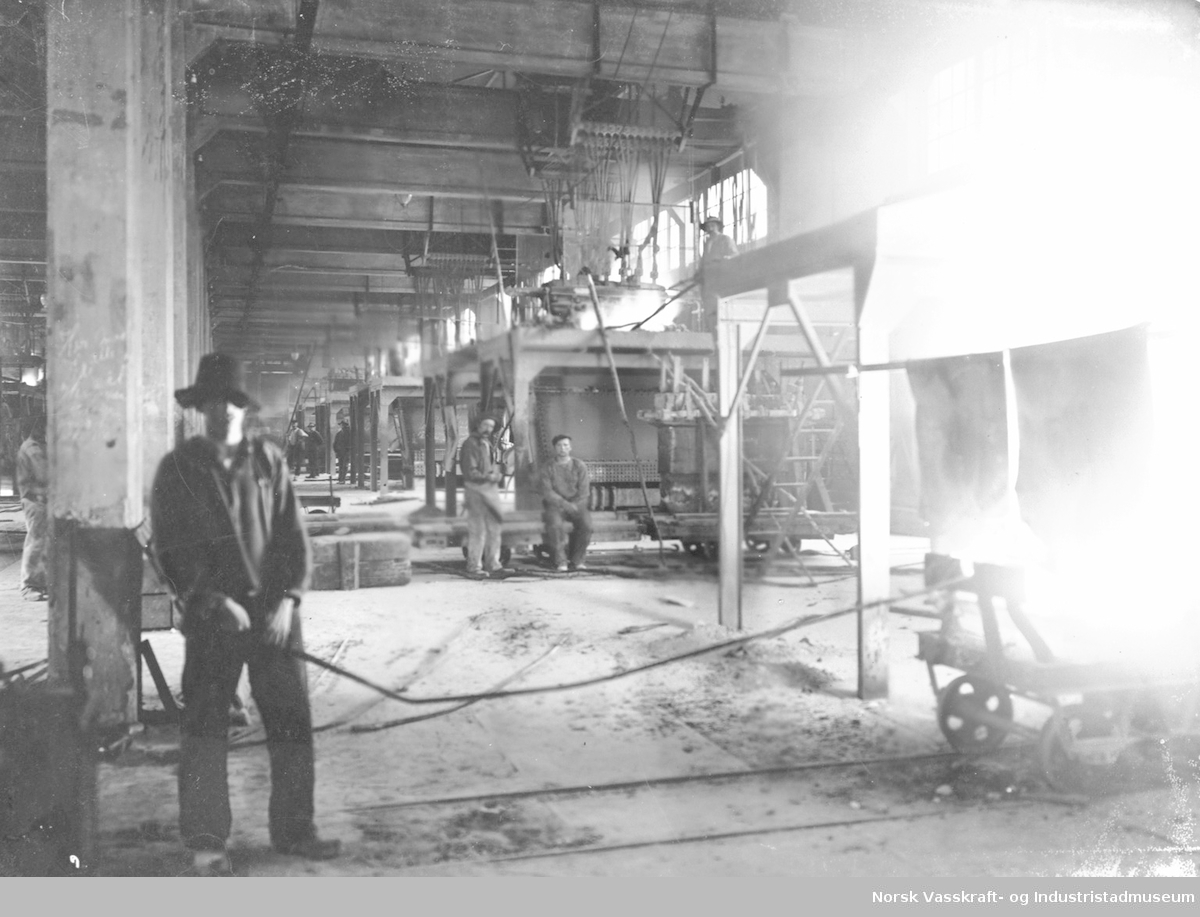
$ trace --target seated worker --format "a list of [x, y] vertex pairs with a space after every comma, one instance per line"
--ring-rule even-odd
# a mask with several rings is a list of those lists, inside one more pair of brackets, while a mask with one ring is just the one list
[[[587, 570], [583, 561], [591, 538], [592, 528], [588, 504], [590, 485], [588, 468], [584, 462], [571, 457], [572, 440], [568, 435], [561, 434], [552, 439], [555, 458], [541, 469], [539, 480], [543, 498], [545, 537], [556, 571]], [[573, 524], [568, 546], [564, 523], [567, 519]]]

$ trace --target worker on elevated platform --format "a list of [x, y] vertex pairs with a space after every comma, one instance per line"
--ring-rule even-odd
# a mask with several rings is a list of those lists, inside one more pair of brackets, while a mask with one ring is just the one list
[[702, 288], [702, 304], [701, 331], [715, 331], [717, 326], [717, 298], [708, 287], [707, 274], [709, 268], [717, 262], [737, 255], [737, 246], [731, 238], [723, 233], [723, 222], [719, 217], [711, 216], [703, 220], [700, 226], [705, 235], [705, 242], [699, 271]]
[[[552, 440], [555, 459], [543, 467], [540, 474], [540, 483], [543, 500], [546, 547], [551, 551], [553, 565], [558, 572], [587, 569], [584, 560], [591, 538], [592, 526], [588, 503], [590, 487], [589, 472], [586, 463], [571, 456], [572, 442], [570, 436], [561, 433]], [[567, 519], [572, 523], [569, 544], [565, 529]]]

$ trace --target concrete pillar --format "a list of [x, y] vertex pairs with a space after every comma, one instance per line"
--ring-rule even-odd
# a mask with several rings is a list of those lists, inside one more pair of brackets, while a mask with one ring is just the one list
[[169, 41], [177, 14], [175, 0], [60, 0], [47, 14], [48, 318], [47, 364], [49, 423], [51, 554], [50, 664], [52, 682], [80, 693], [86, 728], [109, 728], [136, 720], [137, 645], [140, 614], [141, 558], [132, 530], [146, 518], [145, 496], [154, 468], [171, 441], [176, 254], [179, 138], [171, 133], [180, 123], [172, 101], [173, 73], [180, 72]]
[[[195, 325], [199, 311], [196, 305], [204, 299], [203, 280], [203, 236], [200, 230], [193, 157], [189, 151], [187, 131], [186, 80], [186, 56], [184, 52], [184, 18], [171, 10], [168, 20], [169, 35], [168, 64], [171, 91], [168, 96], [168, 140], [171, 158], [171, 179], [168, 200], [170, 229], [173, 235], [170, 269], [169, 308], [173, 316], [173, 340], [170, 402], [175, 418], [175, 442], [202, 432], [202, 422], [196, 413], [182, 409], [174, 402], [173, 390], [192, 384], [198, 363], [200, 335]], [[205, 314], [205, 336], [209, 333]]]

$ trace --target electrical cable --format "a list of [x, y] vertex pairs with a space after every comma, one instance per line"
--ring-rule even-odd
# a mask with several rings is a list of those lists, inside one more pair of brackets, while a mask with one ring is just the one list
[[591, 301], [598, 324], [598, 328], [608, 361], [614, 385], [614, 390], [623, 423], [629, 433], [632, 454], [638, 473], [640, 487], [654, 535], [657, 539], [660, 563], [664, 553], [664, 545], [661, 532], [658, 527], [650, 500], [644, 473], [638, 452], [635, 433], [628, 418], [615, 359], [607, 334], [595, 286], [589, 271], [585, 275]]
[[[380, 731], [398, 726], [405, 725], [442, 716], [461, 710], [478, 702], [477, 700], [467, 700], [447, 709], [424, 714], [397, 719], [375, 724], [359, 724], [351, 726], [349, 732], [354, 733], [363, 733]], [[493, 690], [498, 690], [513, 682], [558, 650], [561, 645], [561, 642], [554, 644], [545, 652], [534, 660], [511, 675], [497, 683]]]
[[639, 98], [645, 91], [648, 86], [666, 37], [674, 10], [669, 8], [666, 21], [664, 25], [664, 29], [649, 68], [648, 67], [646, 78], [639, 91]]
[[825, 613], [802, 616], [775, 627], [670, 656], [637, 666], [600, 676], [565, 683], [514, 689], [432, 697], [410, 697], [388, 689], [352, 672], [302, 651], [286, 650], [290, 655], [370, 688], [387, 697], [405, 704], [416, 705], [437, 704], [536, 695], [591, 686], [614, 681], [672, 663], [743, 645], [755, 641], [780, 636], [791, 631], [867, 609], [896, 603], [946, 590], [960, 583], [968, 581], [969, 577], [957, 577], [915, 592], [903, 593]]
[[613, 74], [613, 80], [617, 82], [617, 77], [626, 52], [637, 16], [638, 8], [634, 6], [630, 21], [629, 28]]
[[[641, 665], [600, 676], [560, 684], [432, 697], [410, 697], [385, 687], [349, 670], [301, 650], [283, 649], [287, 654], [369, 688], [384, 697], [414, 706], [451, 703], [473, 703], [477, 701], [544, 694], [607, 683], [676, 662], [744, 645], [753, 641], [777, 637], [794, 630], [868, 609], [896, 603], [946, 590], [971, 579], [961, 576], [929, 586], [922, 590], [891, 596], [865, 603], [859, 603], [826, 613], [802, 616], [775, 627], [670, 656]], [[557, 649], [556, 644], [548, 653], [502, 682], [506, 684]], [[333, 728], [341, 723], [335, 722], [313, 729], [317, 732]], [[163, 580], [173, 601], [179, 603], [167, 580]], [[141, 547], [147, 556], [153, 556], [148, 544]], [[441, 711], [423, 719], [453, 711]], [[242, 747], [260, 743], [255, 742], [236, 745]]]

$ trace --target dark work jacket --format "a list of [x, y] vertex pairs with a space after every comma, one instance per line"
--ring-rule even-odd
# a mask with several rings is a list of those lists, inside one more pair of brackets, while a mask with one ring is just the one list
[[351, 450], [351, 437], [349, 429], [341, 426], [334, 437], [333, 448], [335, 455], [340, 456], [348, 455]]
[[495, 482], [489, 481], [488, 477], [493, 471], [498, 470], [491, 442], [478, 433], [472, 433], [463, 443], [459, 452], [459, 461], [464, 482], [464, 489], [481, 491], [494, 490], [498, 487]]
[[185, 634], [206, 623], [226, 595], [244, 605], [254, 621], [261, 621], [287, 594], [299, 599], [308, 582], [311, 560], [309, 541], [282, 454], [272, 443], [255, 438], [246, 439], [237, 449], [229, 472], [221, 465], [216, 444], [205, 437], [193, 437], [165, 457], [157, 470], [151, 497], [152, 540], [156, 557], [170, 587], [183, 603]]

